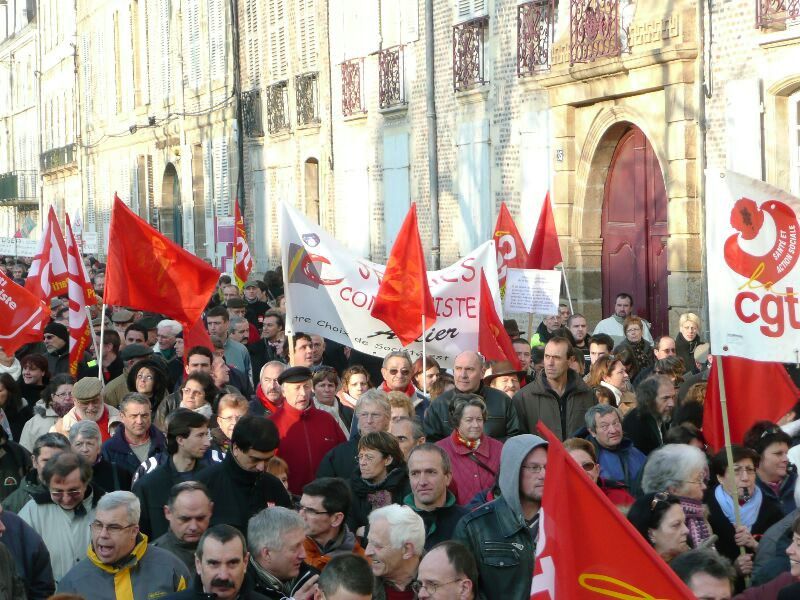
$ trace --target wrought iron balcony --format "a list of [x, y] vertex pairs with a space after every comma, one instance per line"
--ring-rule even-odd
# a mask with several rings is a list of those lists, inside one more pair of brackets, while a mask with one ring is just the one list
[[73, 165], [77, 160], [77, 148], [76, 144], [69, 144], [64, 146], [50, 149], [40, 154], [40, 168], [43, 173], [56, 170], [65, 167]]
[[270, 134], [276, 134], [286, 131], [290, 128], [289, 115], [288, 92], [288, 81], [284, 80], [267, 87], [266, 91], [267, 97], [267, 106], [268, 130]]
[[405, 100], [403, 90], [403, 46], [395, 46], [380, 51], [379, 56], [379, 102], [381, 108], [388, 108], [405, 104]]
[[485, 76], [485, 38], [489, 22], [488, 17], [480, 17], [475, 19], [459, 23], [453, 27], [453, 84], [455, 92], [465, 90], [487, 83]]
[[365, 112], [366, 111], [363, 101], [363, 59], [359, 58], [346, 61], [341, 64], [342, 76], [342, 112], [345, 117]]
[[36, 171], [13, 171], [4, 174], [0, 174], [0, 203], [14, 205], [38, 205], [38, 185], [39, 173]]
[[550, 44], [553, 34], [553, 17], [554, 13], [553, 0], [535, 0], [518, 5], [517, 24], [517, 75], [521, 77], [534, 74], [549, 69], [549, 52]]
[[249, 137], [264, 137], [262, 113], [261, 91], [257, 89], [241, 93], [243, 127], [245, 135]]
[[316, 124], [320, 122], [318, 95], [318, 86], [319, 76], [318, 72], [308, 72], [296, 76], [295, 81], [297, 120], [298, 125], [305, 125]]
[[800, 19], [800, 0], [756, 0], [757, 6], [757, 27], [762, 28], [785, 28], [787, 21], [795, 19]]
[[603, 57], [619, 56], [621, 52], [619, 12], [619, 0], [571, 0], [570, 9], [570, 64], [591, 62]]

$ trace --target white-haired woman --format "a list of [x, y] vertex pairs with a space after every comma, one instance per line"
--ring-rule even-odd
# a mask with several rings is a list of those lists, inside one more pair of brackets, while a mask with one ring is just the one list
[[676, 355], [683, 360], [686, 374], [699, 372], [695, 364], [694, 351], [699, 345], [703, 343], [700, 336], [701, 322], [699, 317], [693, 313], [688, 312], [682, 314], [679, 319], [679, 332], [675, 338], [676, 346]]
[[679, 498], [684, 512], [692, 546], [697, 547], [711, 536], [711, 530], [706, 515], [707, 511], [702, 501], [708, 483], [709, 473], [707, 456], [696, 447], [685, 444], [668, 444], [651, 453], [644, 468], [642, 478], [642, 488], [645, 493], [667, 492]]

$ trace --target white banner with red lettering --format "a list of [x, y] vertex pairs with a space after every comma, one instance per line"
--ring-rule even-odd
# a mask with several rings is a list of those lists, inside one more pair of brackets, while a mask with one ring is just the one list
[[707, 260], [711, 346], [712, 354], [730, 355], [761, 361], [797, 362], [800, 349], [800, 310], [798, 299], [800, 292], [800, 270], [798, 266], [798, 217], [800, 213], [800, 199], [761, 181], [730, 171], [708, 169], [706, 173], [707, 179], [706, 210]]
[[[403, 347], [392, 331], [381, 321], [372, 317], [370, 313], [385, 267], [369, 261], [354, 254], [326, 232], [287, 204], [281, 203], [280, 236], [286, 305], [286, 332], [317, 334], [369, 354], [381, 356]], [[425, 334], [427, 355], [434, 358], [444, 366], [451, 366], [457, 354], [465, 350], [477, 350], [478, 338], [481, 269], [485, 271], [498, 315], [502, 315], [497, 274], [494, 242], [488, 241], [451, 266], [435, 272], [428, 272], [428, 281], [437, 311], [437, 322]], [[415, 360], [422, 355], [421, 338], [405, 348]], [[353, 231], [350, 235], [368, 235], [363, 231]]]

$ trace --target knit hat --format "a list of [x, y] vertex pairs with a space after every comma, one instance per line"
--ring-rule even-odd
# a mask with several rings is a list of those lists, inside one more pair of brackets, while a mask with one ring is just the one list
[[50, 322], [45, 328], [44, 333], [47, 334], [51, 334], [61, 339], [68, 344], [69, 341], [69, 333], [67, 327], [62, 324], [54, 322]]

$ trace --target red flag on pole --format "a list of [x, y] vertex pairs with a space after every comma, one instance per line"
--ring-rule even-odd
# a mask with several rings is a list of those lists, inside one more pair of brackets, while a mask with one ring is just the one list
[[54, 210], [51, 205], [42, 236], [40, 240], [25, 283], [25, 288], [35, 296], [49, 304], [51, 298], [67, 294], [67, 265], [65, 241]]
[[[623, 598], [679, 599], [695, 597], [666, 564], [568, 454], [556, 436], [540, 422], [538, 426], [544, 438], [549, 442], [546, 477], [540, 514], [540, 526], [531, 596], [531, 600], [579, 600], [596, 597]], [[609, 540], [613, 540], [613, 551], [609, 551]], [[565, 506], [565, 499], [569, 499], [569, 506]]]
[[45, 326], [49, 320], [49, 307], [39, 298], [0, 272], [0, 346], [7, 355], [11, 356], [23, 345], [41, 340]]
[[184, 363], [186, 362], [186, 358], [189, 350], [196, 346], [203, 346], [207, 348], [213, 353], [214, 348], [202, 317], [194, 323], [190, 325], [185, 323], [182, 324], [183, 328], [184, 350]]
[[70, 373], [74, 378], [77, 374], [78, 366], [91, 341], [91, 333], [85, 307], [89, 305], [90, 300], [87, 295], [87, 289], [91, 289], [73, 233], [69, 217], [66, 214], [66, 239], [68, 282], [68, 294], [69, 306], [68, 310], [69, 332], [69, 359]]
[[199, 319], [219, 279], [217, 270], [163, 236], [135, 214], [115, 195], [110, 227], [104, 298], [105, 303], [161, 313], [181, 322], [193, 324]]
[[404, 346], [414, 341], [423, 333], [421, 320], [424, 313], [426, 320], [426, 328], [432, 326], [436, 320], [436, 313], [427, 278], [426, 264], [417, 225], [416, 204], [412, 203], [411, 207], [394, 243], [388, 261], [371, 313], [373, 317], [381, 320], [389, 326]]
[[[769, 420], [775, 423], [790, 410], [800, 397], [800, 392], [781, 363], [756, 361], [730, 356], [723, 356], [722, 358], [731, 441], [735, 444], [740, 444], [746, 431], [758, 420]], [[724, 440], [717, 368], [717, 361], [715, 356], [709, 376], [704, 406], [703, 433], [708, 445], [715, 449], [724, 448]], [[764, 395], [765, 382], [769, 382], [769, 395]]]
[[479, 308], [479, 333], [478, 350], [488, 361], [510, 361], [516, 370], [521, 368], [518, 358], [510, 338], [496, 310], [489, 286], [484, 271], [481, 269], [481, 286]]
[[243, 288], [253, 267], [253, 263], [249, 248], [243, 219], [240, 211], [238, 198], [235, 203], [235, 237], [233, 250], [234, 268], [234, 275], [236, 283], [240, 290]]
[[502, 202], [496, 223], [493, 237], [497, 255], [498, 277], [501, 294], [504, 294], [507, 272], [509, 268], [525, 269], [528, 261], [528, 254], [516, 225], [505, 203]]
[[549, 190], [543, 203], [540, 215], [528, 255], [527, 269], [553, 270], [557, 264], [563, 263], [550, 198]]

